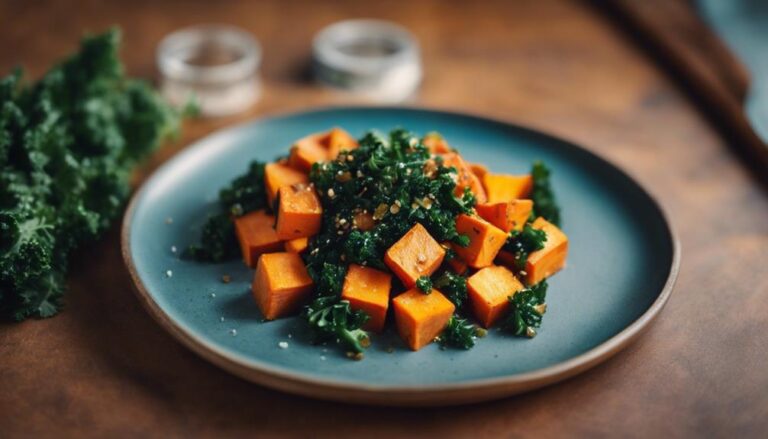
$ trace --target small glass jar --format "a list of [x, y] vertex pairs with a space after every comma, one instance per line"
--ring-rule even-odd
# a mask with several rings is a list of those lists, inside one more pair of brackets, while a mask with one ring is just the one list
[[160, 88], [163, 95], [172, 105], [183, 106], [191, 101], [195, 103], [203, 116], [226, 116], [247, 110], [259, 99], [261, 88], [258, 72], [262, 54], [259, 42], [249, 33], [236, 27], [225, 25], [199, 25], [173, 32], [162, 40], [157, 49], [157, 64], [162, 77]]
[[327, 27], [318, 33], [313, 42], [313, 56], [315, 76], [322, 83], [340, 90], [346, 91], [377, 103], [396, 103], [410, 99], [418, 89], [422, 76], [422, 71], [419, 48], [415, 39], [405, 28], [388, 21], [364, 19], [357, 19], [338, 22]]

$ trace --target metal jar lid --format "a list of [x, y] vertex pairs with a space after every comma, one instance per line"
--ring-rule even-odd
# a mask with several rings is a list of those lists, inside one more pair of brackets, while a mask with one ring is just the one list
[[321, 82], [332, 87], [362, 96], [374, 102], [387, 103], [394, 103], [406, 100], [414, 94], [418, 87], [422, 77], [422, 70], [418, 46], [413, 36], [405, 28], [388, 21], [365, 19], [358, 19], [338, 22], [327, 27], [317, 34], [313, 43], [313, 65], [316, 78]]

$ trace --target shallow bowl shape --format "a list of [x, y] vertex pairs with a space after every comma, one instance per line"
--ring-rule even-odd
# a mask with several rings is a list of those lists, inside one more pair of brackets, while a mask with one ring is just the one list
[[[444, 405], [481, 401], [511, 395], [563, 380], [604, 361], [638, 336], [660, 312], [671, 292], [680, 261], [679, 244], [662, 209], [648, 193], [622, 171], [587, 150], [551, 136], [498, 121], [457, 113], [407, 108], [331, 108], [258, 120], [218, 132], [187, 148], [156, 171], [133, 198], [123, 220], [122, 252], [140, 300], [162, 327], [202, 357], [239, 376], [265, 386], [317, 398], [385, 405]], [[359, 136], [369, 129], [387, 130], [401, 126], [420, 134], [437, 130], [470, 161], [487, 164], [492, 172], [525, 174], [534, 160], [543, 159], [553, 171], [553, 184], [563, 212], [564, 229], [571, 241], [567, 268], [550, 280], [547, 315], [538, 334], [533, 340], [514, 338], [494, 329], [471, 350], [442, 350], [435, 343], [417, 352], [409, 351], [392, 330], [376, 336], [363, 361], [350, 361], [338, 347], [313, 345], [302, 321], [296, 317], [264, 322], [249, 292], [252, 271], [238, 261], [219, 264], [199, 263], [179, 258], [181, 250], [196, 240], [207, 216], [215, 211], [218, 189], [245, 170], [250, 159], [270, 160], [285, 153], [293, 140], [338, 125]], [[221, 282], [224, 275], [231, 276], [231, 283]]]

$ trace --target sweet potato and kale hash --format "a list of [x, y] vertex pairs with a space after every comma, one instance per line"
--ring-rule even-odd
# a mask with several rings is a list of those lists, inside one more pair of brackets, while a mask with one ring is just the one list
[[371, 342], [370, 333], [379, 333], [391, 321], [408, 347], [416, 351], [437, 339], [443, 346], [470, 349], [489, 327], [498, 326], [516, 336], [534, 337], [546, 310], [547, 278], [564, 267], [569, 241], [560, 228], [560, 212], [552, 191], [548, 167], [536, 161], [529, 175], [494, 174], [481, 164], [469, 163], [436, 132], [420, 138], [404, 130], [394, 130], [385, 137], [372, 132], [357, 140], [340, 128], [298, 139], [287, 157], [272, 163], [253, 162], [245, 173], [220, 192], [220, 212], [207, 220], [199, 244], [189, 248], [187, 254], [199, 260], [216, 262], [241, 255], [244, 263], [255, 269], [251, 292], [264, 318], [271, 320], [300, 313], [319, 341], [338, 342], [356, 359]]

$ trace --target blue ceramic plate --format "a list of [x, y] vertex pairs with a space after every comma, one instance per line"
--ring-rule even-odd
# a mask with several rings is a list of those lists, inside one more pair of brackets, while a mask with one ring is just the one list
[[[391, 405], [438, 405], [486, 400], [521, 392], [567, 378], [608, 358], [637, 336], [659, 312], [669, 296], [679, 263], [679, 247], [662, 210], [646, 191], [619, 169], [584, 149], [551, 136], [501, 122], [456, 113], [404, 108], [341, 108], [313, 111], [265, 119], [218, 132], [191, 146], [161, 167], [136, 194], [125, 216], [122, 239], [124, 257], [142, 302], [165, 329], [201, 356], [242, 377], [270, 387], [321, 398]], [[493, 330], [470, 351], [442, 350], [435, 344], [411, 353], [393, 332], [376, 336], [363, 361], [349, 361], [340, 349], [313, 345], [298, 317], [264, 323], [249, 293], [252, 271], [238, 261], [220, 264], [197, 263], [179, 258], [179, 251], [195, 241], [207, 216], [216, 210], [217, 190], [245, 170], [250, 159], [270, 160], [285, 153], [294, 139], [339, 125], [358, 137], [371, 128], [383, 131], [402, 126], [417, 133], [439, 131], [472, 162], [486, 163], [492, 172], [525, 174], [534, 160], [543, 159], [553, 171], [553, 183], [563, 210], [564, 230], [571, 240], [567, 268], [551, 279], [546, 317], [537, 337], [531, 340], [511, 337]], [[233, 280], [226, 285], [221, 280], [226, 273]]]

